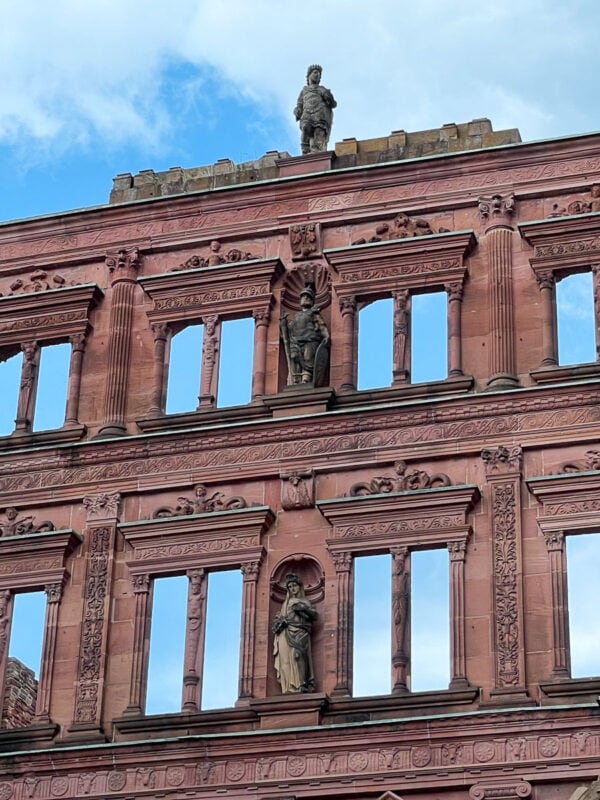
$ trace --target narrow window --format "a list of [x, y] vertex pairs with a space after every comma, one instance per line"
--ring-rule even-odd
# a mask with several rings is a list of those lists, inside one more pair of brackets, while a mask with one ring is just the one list
[[252, 382], [254, 337], [254, 322], [252, 318], [223, 321], [221, 328], [217, 406], [224, 407], [250, 403]]
[[20, 352], [2, 362], [0, 359], [0, 385], [1, 389], [0, 402], [0, 435], [9, 435], [14, 431], [17, 407], [23, 354]]
[[204, 325], [189, 325], [171, 338], [166, 407], [166, 413], [170, 414], [196, 410], [200, 388], [200, 370], [202, 354], [202, 346]]
[[183, 576], [154, 579], [153, 585], [152, 614], [146, 707], [146, 713], [151, 714], [177, 712], [181, 711], [183, 679], [183, 663], [187, 612], [188, 578]]
[[391, 297], [374, 301], [360, 310], [358, 316], [358, 389], [365, 389], [377, 388], [390, 386], [392, 382], [393, 305]]
[[354, 559], [354, 626], [353, 649], [353, 696], [360, 696], [390, 694], [391, 687], [391, 555], [382, 555], [358, 557]]
[[2, 714], [2, 727], [9, 728], [23, 727], [32, 724], [35, 714], [45, 622], [46, 596], [43, 591], [18, 594], [14, 597], [11, 631], [5, 677]]
[[242, 589], [242, 576], [240, 570], [209, 573], [208, 581], [206, 633], [201, 708], [208, 709], [232, 707], [238, 699], [239, 685], [240, 645]]
[[600, 676], [600, 650], [598, 646], [598, 625], [600, 621], [600, 615], [598, 611], [598, 577], [600, 573], [600, 533], [566, 536], [569, 633], [570, 637], [571, 669], [571, 677], [581, 677]]
[[445, 379], [448, 373], [447, 352], [448, 347], [447, 324], [447, 295], [444, 291], [424, 294], [413, 295], [411, 310], [411, 383], [417, 383]]
[[60, 427], [64, 424], [66, 401], [67, 397], [71, 347], [67, 342], [55, 345], [45, 346], [41, 349], [37, 384], [36, 403], [34, 417], [34, 430], [47, 430]]
[[596, 358], [595, 347], [594, 311], [593, 296], [592, 272], [568, 275], [556, 284], [557, 321], [558, 337], [559, 364], [564, 365], [594, 362]]
[[421, 691], [447, 689], [450, 681], [449, 602], [449, 567], [448, 550], [444, 549], [411, 552], [411, 691]]

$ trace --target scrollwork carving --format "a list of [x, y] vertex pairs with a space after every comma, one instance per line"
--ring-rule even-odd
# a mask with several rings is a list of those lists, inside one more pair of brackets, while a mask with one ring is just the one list
[[204, 484], [198, 484], [194, 487], [195, 497], [191, 498], [182, 496], [177, 499], [176, 507], [162, 506], [155, 510], [152, 516], [153, 519], [182, 516], [247, 508], [254, 504], [249, 504], [243, 496], [234, 496], [226, 497], [224, 493], [216, 491], [209, 495], [209, 488]]
[[352, 497], [414, 490], [447, 486], [452, 485], [449, 476], [444, 473], [438, 473], [430, 474], [425, 471], [414, 468], [409, 469], [405, 461], [401, 460], [394, 464], [396, 475], [392, 476], [387, 475], [375, 477], [368, 481], [357, 482], [351, 486], [347, 496]]
[[36, 533], [48, 532], [56, 530], [55, 524], [49, 520], [45, 520], [39, 523], [35, 524], [35, 517], [31, 515], [24, 516], [20, 516], [16, 507], [7, 507], [4, 511], [4, 520], [0, 527], [0, 536], [4, 538], [15, 536], [21, 536]]
[[497, 473], [501, 474], [520, 470], [522, 461], [522, 448], [518, 445], [510, 447], [501, 446], [494, 449], [483, 449], [481, 452], [481, 457], [484, 463], [485, 470], [487, 475]]
[[411, 217], [406, 212], [399, 212], [392, 221], [378, 223], [375, 228], [374, 233], [369, 237], [361, 237], [352, 241], [352, 245], [359, 245], [384, 241], [423, 236], [429, 236], [438, 233], [449, 233], [448, 229], [444, 227], [440, 227], [437, 231], [433, 229], [430, 223], [426, 220], [422, 218]]

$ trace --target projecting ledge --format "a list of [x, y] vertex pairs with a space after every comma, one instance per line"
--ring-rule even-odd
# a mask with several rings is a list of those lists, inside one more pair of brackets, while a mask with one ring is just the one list
[[363, 720], [389, 719], [397, 717], [401, 713], [410, 715], [412, 710], [422, 714], [424, 710], [438, 710], [441, 706], [446, 713], [469, 710], [476, 704], [480, 696], [480, 688], [469, 686], [458, 690], [453, 689], [421, 692], [408, 692], [403, 694], [363, 697], [332, 698], [327, 709], [325, 723], [340, 722], [347, 717], [355, 720], [359, 718]]

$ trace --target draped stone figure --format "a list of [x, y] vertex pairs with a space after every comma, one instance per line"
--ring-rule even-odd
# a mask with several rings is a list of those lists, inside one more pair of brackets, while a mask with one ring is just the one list
[[333, 120], [333, 109], [337, 104], [330, 90], [320, 85], [322, 70], [320, 65], [310, 65], [307, 71], [307, 84], [300, 92], [294, 112], [295, 118], [299, 121], [301, 132], [301, 148], [302, 154], [326, 151]]
[[315, 608], [305, 596], [303, 584], [297, 575], [290, 573], [286, 575], [286, 596], [280, 611], [276, 616], [273, 624], [274, 642], [274, 660], [277, 678], [281, 686], [282, 693], [306, 693], [314, 690], [314, 679], [311, 646], [311, 634], [312, 624], [318, 615]]

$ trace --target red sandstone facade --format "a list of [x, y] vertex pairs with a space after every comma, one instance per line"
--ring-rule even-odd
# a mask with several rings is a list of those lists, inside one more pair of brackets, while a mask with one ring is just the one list
[[[27, 345], [15, 432], [0, 440], [0, 505], [49, 522], [0, 539], [0, 667], [6, 675], [12, 596], [20, 590], [46, 590], [46, 630], [33, 721], [0, 731], [0, 800], [31, 798], [346, 798], [475, 800], [526, 797], [565, 800], [600, 773], [600, 677], [571, 678], [566, 595], [565, 536], [600, 529], [600, 471], [593, 450], [600, 431], [598, 363], [564, 367], [557, 359], [555, 282], [571, 272], [590, 270], [599, 281], [600, 213], [593, 187], [600, 182], [599, 134], [528, 144], [489, 140], [489, 131], [465, 152], [450, 146], [425, 149], [415, 159], [386, 147], [380, 164], [355, 143], [343, 143], [336, 154], [278, 159], [245, 182], [232, 170], [229, 182], [140, 201], [134, 180], [120, 175], [109, 206], [0, 226], [0, 356], [5, 359]], [[446, 546], [450, 555], [450, 684], [441, 692], [410, 692], [410, 649], [396, 619], [392, 633], [392, 694], [370, 698], [352, 696], [352, 559], [363, 554], [392, 553], [394, 592], [415, 549]], [[239, 701], [224, 711], [199, 711], [202, 635], [188, 628], [181, 714], [144, 714], [153, 578], [188, 574], [196, 616], [202, 619], [205, 575], [226, 566], [243, 571]], [[316, 693], [280, 696], [273, 669], [271, 624], [287, 570], [300, 572], [320, 616], [313, 635]], [[279, 313], [295, 311], [304, 282], [312, 281], [332, 338], [329, 387], [286, 390], [286, 367], [279, 336]], [[412, 293], [445, 289], [448, 297], [448, 378], [431, 383], [411, 384], [407, 321]], [[394, 383], [386, 389], [356, 390], [357, 316], [361, 306], [381, 297], [395, 298]], [[214, 401], [220, 323], [236, 317], [254, 318], [252, 401], [246, 406], [217, 410]], [[187, 324], [203, 321], [209, 331], [197, 412], [164, 414], [170, 337]], [[54, 431], [31, 432], [36, 356], [40, 345], [69, 341], [73, 346], [64, 426]], [[157, 508], [172, 508], [199, 485], [247, 501], [237, 507], [154, 517]], [[211, 239], [221, 241], [225, 263], [206, 263]], [[446, 125], [438, 141], [453, 137]]]

